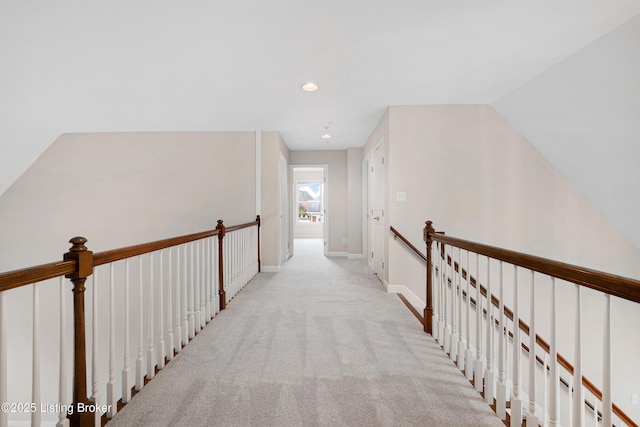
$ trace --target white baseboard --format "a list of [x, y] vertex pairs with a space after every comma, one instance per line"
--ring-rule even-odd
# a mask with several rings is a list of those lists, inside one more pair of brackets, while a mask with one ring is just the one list
[[348, 254], [347, 257], [349, 259], [366, 259], [365, 255], [363, 254]]
[[422, 313], [425, 307], [425, 302], [418, 297], [408, 288], [404, 285], [386, 285], [387, 292], [392, 293], [398, 293], [403, 295], [412, 305], [419, 313]]
[[274, 273], [278, 273], [280, 270], [280, 266], [263, 266], [265, 265], [261, 266], [261, 271], [263, 272]]
[[327, 252], [327, 256], [332, 257], [347, 257], [347, 252]]

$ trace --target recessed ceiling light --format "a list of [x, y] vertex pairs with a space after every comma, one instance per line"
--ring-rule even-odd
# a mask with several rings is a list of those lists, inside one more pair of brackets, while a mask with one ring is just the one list
[[312, 82], [309, 82], [302, 85], [302, 88], [304, 91], [311, 92], [315, 91], [319, 88], [318, 85]]
[[331, 138], [331, 135], [327, 133], [326, 133], [322, 135], [321, 138], [327, 140]]

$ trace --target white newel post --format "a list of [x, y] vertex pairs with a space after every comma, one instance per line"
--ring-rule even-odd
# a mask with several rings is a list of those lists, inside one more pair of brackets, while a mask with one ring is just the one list
[[158, 321], [159, 330], [158, 335], [159, 340], [158, 345], [159, 353], [157, 361], [159, 370], [160, 369], [164, 368], [165, 363], [166, 347], [164, 333], [164, 314], [165, 310], [164, 299], [164, 254], [162, 250], [159, 251], [159, 275], [160, 273], [159, 282], [159, 292]]

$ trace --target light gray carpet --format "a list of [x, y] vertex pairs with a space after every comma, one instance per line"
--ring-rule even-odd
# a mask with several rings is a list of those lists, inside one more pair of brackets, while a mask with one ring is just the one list
[[296, 255], [287, 262], [279, 273], [261, 273], [170, 363], [110, 422], [109, 426], [331, 426], [504, 426], [432, 339], [422, 331], [418, 321], [395, 295], [386, 293], [377, 278], [367, 271], [365, 261], [322, 257], [322, 245], [312, 240], [296, 240]]

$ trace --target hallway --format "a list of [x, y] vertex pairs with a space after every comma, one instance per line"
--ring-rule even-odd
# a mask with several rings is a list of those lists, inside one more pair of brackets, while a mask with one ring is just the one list
[[501, 422], [432, 339], [424, 333], [418, 321], [395, 295], [386, 293], [377, 278], [369, 273], [365, 261], [323, 257], [321, 240], [296, 240], [294, 256], [284, 264], [279, 273], [261, 273], [183, 350], [108, 424], [113, 427], [137, 425], [234, 426], [503, 426]]

